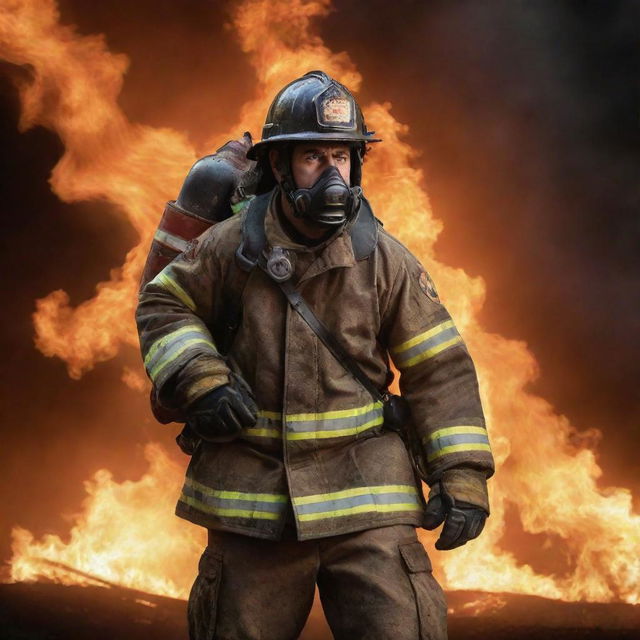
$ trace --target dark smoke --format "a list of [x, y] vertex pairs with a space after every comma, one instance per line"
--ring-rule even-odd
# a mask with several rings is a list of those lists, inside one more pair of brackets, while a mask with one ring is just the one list
[[542, 377], [533, 387], [581, 428], [597, 427], [606, 434], [600, 448], [606, 473], [602, 483], [625, 483], [639, 488], [635, 448], [638, 444], [640, 353], [640, 178], [640, 4], [632, 2], [580, 2], [481, 0], [470, 2], [373, 1], [366, 4], [344, 0], [321, 29], [332, 48], [348, 50], [366, 79], [362, 93], [369, 99], [392, 101], [397, 118], [410, 125], [413, 142], [423, 153], [417, 164], [423, 167], [434, 211], [446, 224], [436, 249], [443, 260], [485, 277], [489, 290], [483, 317], [486, 328], [528, 342], [541, 364]]

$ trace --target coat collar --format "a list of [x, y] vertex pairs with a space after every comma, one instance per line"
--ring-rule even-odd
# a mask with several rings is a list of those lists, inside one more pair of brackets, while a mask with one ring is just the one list
[[276, 188], [273, 193], [265, 220], [265, 232], [268, 244], [270, 248], [277, 246], [298, 253], [313, 253], [316, 257], [300, 279], [300, 283], [334, 268], [355, 266], [356, 262], [352, 245], [349, 225], [343, 227], [320, 245], [310, 247], [294, 242], [286, 233], [282, 227], [275, 210], [275, 198], [279, 192]]

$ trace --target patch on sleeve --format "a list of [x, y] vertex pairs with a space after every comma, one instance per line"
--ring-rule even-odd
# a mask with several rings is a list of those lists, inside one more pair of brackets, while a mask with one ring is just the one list
[[419, 281], [419, 285], [422, 290], [429, 299], [436, 303], [440, 303], [439, 297], [433, 281], [429, 275], [424, 270], [420, 272]]

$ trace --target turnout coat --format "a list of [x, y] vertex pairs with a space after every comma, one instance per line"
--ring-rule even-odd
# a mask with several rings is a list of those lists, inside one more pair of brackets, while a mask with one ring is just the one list
[[[301, 541], [394, 524], [422, 525], [424, 499], [403, 440], [397, 433], [383, 428], [383, 407], [350, 375], [288, 303], [278, 285], [260, 268], [252, 269], [242, 291], [242, 319], [226, 361], [217, 351], [213, 328], [223, 309], [226, 285], [233, 279], [245, 211], [210, 228], [141, 290], [136, 316], [145, 367], [164, 405], [187, 412], [188, 405], [217, 386], [229, 382], [229, 361], [252, 388], [260, 410], [257, 423], [231, 442], [200, 442], [193, 454], [175, 513], [202, 526], [268, 539], [279, 539], [291, 511]], [[472, 359], [420, 262], [376, 222], [377, 246], [368, 256], [357, 261], [352, 244], [352, 226], [344, 227], [319, 246], [309, 248], [292, 242], [280, 225], [272, 199], [265, 219], [266, 251], [277, 246], [288, 250], [294, 266], [293, 282], [312, 309], [380, 390], [386, 388], [389, 356], [400, 372], [400, 390], [410, 405], [414, 429], [427, 462], [427, 481], [432, 485], [447, 468], [467, 466], [493, 473], [493, 465]]]

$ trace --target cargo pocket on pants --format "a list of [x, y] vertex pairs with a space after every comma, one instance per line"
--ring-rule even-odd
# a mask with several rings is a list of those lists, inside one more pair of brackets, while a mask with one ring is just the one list
[[433, 576], [431, 563], [423, 546], [419, 541], [399, 545], [400, 552], [405, 564], [416, 600], [420, 630], [420, 640], [447, 640], [447, 606], [443, 591]]
[[216, 626], [218, 593], [221, 580], [222, 564], [222, 557], [207, 547], [202, 556], [199, 563], [199, 572], [190, 592], [187, 609], [189, 636], [190, 640], [213, 640]]

